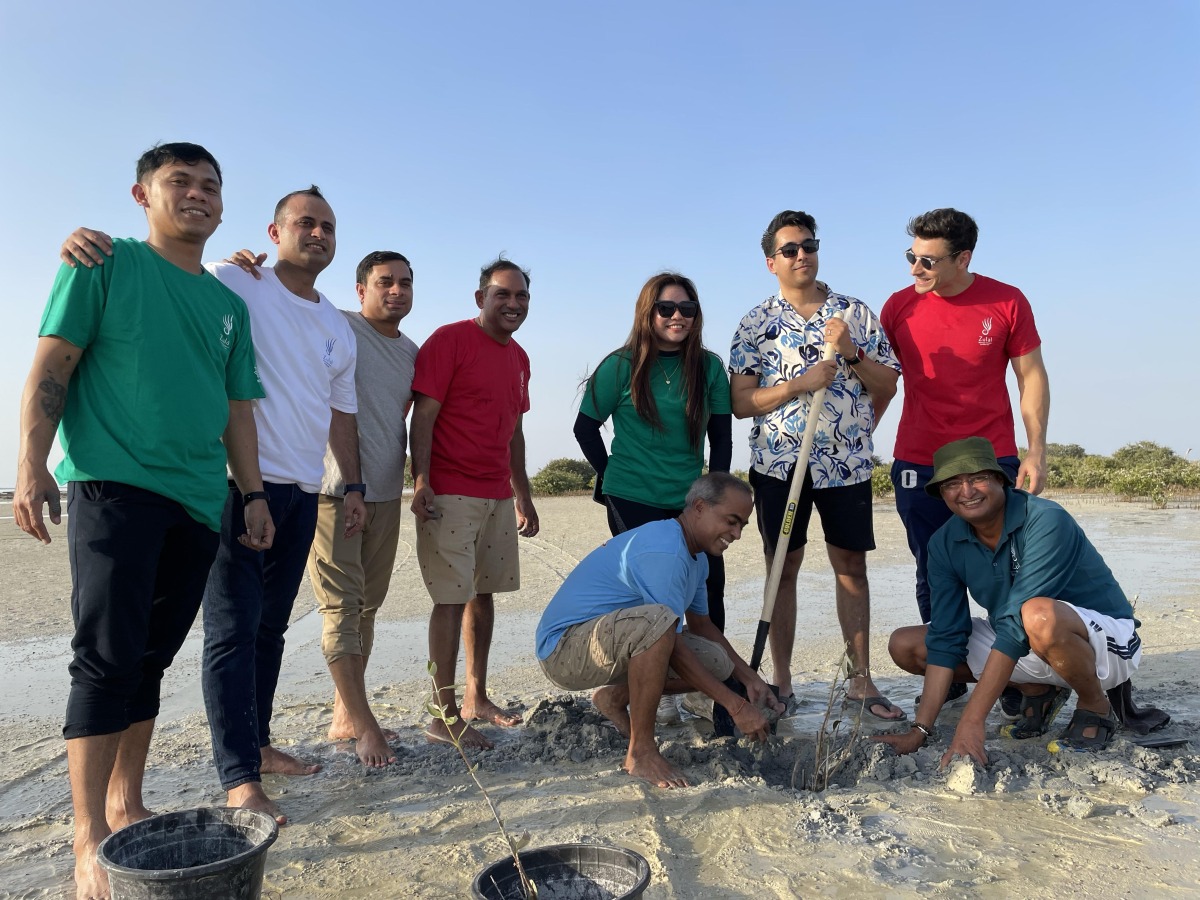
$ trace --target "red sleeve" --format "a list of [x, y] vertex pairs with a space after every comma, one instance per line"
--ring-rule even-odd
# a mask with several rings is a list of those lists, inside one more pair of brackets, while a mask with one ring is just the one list
[[436, 330], [424, 343], [419, 350], [416, 360], [412, 390], [430, 397], [440, 403], [444, 403], [456, 367], [457, 343], [453, 335], [443, 327]]
[[1042, 342], [1038, 333], [1032, 308], [1027, 299], [1020, 291], [1014, 289], [1015, 295], [1013, 299], [1014, 308], [1013, 323], [1005, 350], [1009, 359], [1023, 356], [1040, 347]]

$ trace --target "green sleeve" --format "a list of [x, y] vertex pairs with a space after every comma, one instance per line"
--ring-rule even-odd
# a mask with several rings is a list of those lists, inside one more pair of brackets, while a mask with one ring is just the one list
[[236, 333], [236, 339], [226, 364], [226, 393], [230, 400], [250, 400], [266, 397], [258, 374], [256, 357], [253, 345], [250, 318], [242, 298], [237, 298], [240, 309], [240, 317]]
[[585, 386], [580, 408], [580, 412], [600, 422], [607, 421], [615, 411], [624, 392], [628, 390], [631, 375], [628, 361], [616, 353], [612, 353], [602, 361]]
[[732, 414], [729, 379], [724, 364], [717, 355], [708, 351], [707, 358], [707, 397], [709, 414]]
[[57, 336], [81, 348], [86, 348], [96, 339], [103, 318], [112, 271], [119, 262], [114, 246], [114, 256], [107, 265], [88, 268], [81, 266], [73, 268], [63, 264], [58, 272], [39, 327], [39, 336]]

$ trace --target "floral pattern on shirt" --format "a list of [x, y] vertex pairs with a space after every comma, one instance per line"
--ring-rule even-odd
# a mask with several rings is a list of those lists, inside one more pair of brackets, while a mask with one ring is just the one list
[[[774, 386], [799, 376], [821, 359], [826, 321], [841, 309], [854, 342], [874, 361], [900, 371], [900, 367], [875, 315], [865, 304], [854, 298], [832, 292], [825, 286], [827, 301], [807, 322], [784, 299], [775, 295], [754, 308], [742, 318], [731, 344], [729, 374], [758, 376], [760, 388]], [[837, 377], [827, 390], [813, 441], [810, 468], [815, 489], [857, 484], [870, 478], [873, 467], [871, 435], [875, 419], [873, 403], [861, 380], [839, 355]], [[750, 438], [752, 469], [786, 481], [796, 463], [813, 396], [806, 393], [763, 415], [754, 417]]]

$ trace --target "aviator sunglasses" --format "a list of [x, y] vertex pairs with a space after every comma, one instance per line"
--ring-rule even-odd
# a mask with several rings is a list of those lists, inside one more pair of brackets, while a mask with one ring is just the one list
[[665, 319], [671, 319], [677, 310], [685, 319], [693, 319], [698, 315], [699, 305], [696, 301], [687, 300], [679, 302], [667, 301], [656, 301], [654, 305], [655, 310], [659, 316]]
[[800, 242], [790, 242], [783, 245], [774, 252], [772, 256], [779, 254], [783, 255], [787, 259], [796, 259], [799, 250], [803, 250], [805, 254], [811, 254], [815, 253], [819, 250], [820, 239], [811, 238]]
[[919, 261], [925, 270], [932, 270], [937, 262], [959, 255], [962, 251], [957, 251], [940, 257], [918, 256], [914, 254], [911, 250], [906, 250], [904, 255], [910, 266]]

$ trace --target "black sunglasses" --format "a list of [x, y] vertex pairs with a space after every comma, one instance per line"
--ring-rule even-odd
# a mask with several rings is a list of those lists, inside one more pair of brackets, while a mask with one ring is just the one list
[[910, 249], [905, 252], [905, 257], [910, 266], [915, 264], [919, 261], [925, 270], [932, 270], [936, 263], [948, 258], [952, 258], [964, 251], [957, 251], [940, 257], [918, 256], [914, 254]]
[[777, 249], [772, 255], [782, 254], [786, 259], [793, 259], [797, 257], [799, 250], [803, 250], [805, 254], [811, 254], [815, 253], [819, 250], [820, 239], [811, 238], [800, 242], [790, 242]]
[[667, 301], [656, 301], [654, 307], [657, 314], [664, 319], [671, 319], [678, 310], [685, 319], [694, 319], [699, 313], [699, 303], [691, 300], [679, 301], [681, 302]]

